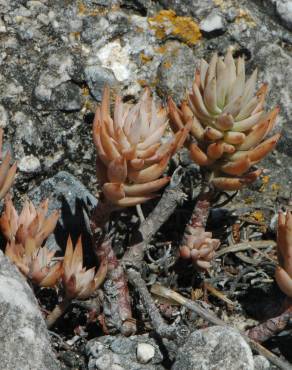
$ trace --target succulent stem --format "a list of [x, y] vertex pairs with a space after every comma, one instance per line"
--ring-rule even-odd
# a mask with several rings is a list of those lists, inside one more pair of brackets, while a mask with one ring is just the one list
[[71, 299], [64, 298], [62, 302], [55, 307], [52, 312], [48, 315], [46, 319], [46, 323], [48, 328], [51, 328], [60, 317], [65, 313], [71, 302]]

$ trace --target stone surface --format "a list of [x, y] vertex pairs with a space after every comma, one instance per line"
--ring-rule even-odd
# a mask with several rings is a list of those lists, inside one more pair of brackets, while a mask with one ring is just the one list
[[254, 356], [254, 370], [270, 370], [271, 368], [269, 361], [263, 356], [259, 355], [255, 355], [257, 356]]
[[209, 15], [200, 22], [200, 30], [207, 34], [214, 34], [212, 35], [223, 33], [226, 29], [225, 20], [223, 16], [219, 13], [216, 11], [212, 11]]
[[55, 357], [50, 345], [48, 332], [37, 302], [35, 296], [25, 280], [18, 271], [16, 267], [10, 263], [0, 250], [0, 331], [1, 335], [0, 348], [0, 370], [14, 369], [29, 370], [60, 370], [61, 368]]
[[60, 247], [64, 249], [69, 233], [74, 241], [82, 234], [84, 244], [90, 243], [89, 228], [87, 212], [91, 210], [93, 206], [97, 204], [96, 198], [87, 190], [85, 186], [69, 173], [62, 171], [54, 176], [42, 182], [38, 187], [34, 189], [28, 194], [30, 198], [35, 204], [39, 204], [44, 199], [48, 197], [50, 199], [49, 208], [49, 212], [56, 209], [61, 209], [61, 216], [54, 233], [49, 239], [47, 243], [53, 248]]
[[277, 0], [276, 3], [276, 11], [282, 22], [289, 30], [292, 30], [292, 1], [290, 0]]
[[149, 362], [155, 355], [155, 349], [151, 344], [145, 343], [138, 343], [137, 348], [137, 359], [139, 363], [145, 364]]
[[[89, 358], [88, 370], [106, 370], [110, 369], [123, 370], [121, 369], [130, 370], [161, 370], [164, 368], [161, 364], [163, 358], [160, 349], [154, 339], [145, 334], [140, 336], [132, 336], [128, 338], [117, 336], [108, 336], [102, 337], [89, 341], [86, 347], [86, 351]], [[149, 354], [150, 347], [154, 349], [150, 351], [152, 355], [147, 357], [148, 359], [147, 363], [139, 361], [137, 357], [137, 348], [137, 347], [146, 346]]]
[[182, 348], [179, 349], [177, 357], [172, 369], [173, 370], [218, 370], [254, 370], [254, 362], [251, 349], [242, 337], [233, 329], [215, 326], [209, 328], [196, 331], [191, 334]]
[[164, 55], [157, 71], [157, 78], [158, 82], [157, 87], [160, 96], [164, 96], [171, 95], [177, 103], [179, 102], [184, 98], [187, 88], [190, 88], [193, 75], [197, 60], [194, 55], [192, 49], [187, 46], [174, 43], [169, 47], [169, 51]]

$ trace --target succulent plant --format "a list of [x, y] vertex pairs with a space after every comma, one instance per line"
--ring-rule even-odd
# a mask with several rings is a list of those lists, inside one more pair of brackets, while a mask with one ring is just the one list
[[200, 66], [196, 71], [191, 93], [188, 94], [187, 101], [183, 101], [179, 109], [171, 98], [168, 102], [170, 119], [173, 130], [177, 132], [191, 122], [191, 139], [187, 143], [191, 157], [198, 165], [207, 167], [211, 170], [210, 183], [220, 190], [238, 190], [243, 186], [256, 180], [262, 171], [251, 168], [274, 148], [280, 136], [278, 133], [269, 138], [266, 138], [273, 128], [279, 111], [277, 107], [268, 113], [264, 112], [264, 103], [268, 86], [264, 83], [255, 93], [257, 70], [246, 80], [244, 59], [240, 57], [234, 61], [230, 48], [225, 57], [220, 57], [216, 54], [213, 55], [209, 64], [205, 60], [201, 60]]
[[210, 261], [212, 261], [215, 255], [215, 252], [220, 245], [220, 240], [212, 238], [212, 232], [206, 232], [204, 227], [198, 227], [194, 228], [186, 226], [187, 228], [183, 242], [180, 248], [180, 256], [185, 259], [191, 259], [193, 264], [201, 269], [207, 269], [211, 267]]
[[3, 159], [2, 158], [2, 151], [3, 133], [3, 129], [0, 129], [0, 159], [2, 159], [2, 162], [0, 166], [0, 199], [4, 198], [4, 197], [9, 190], [14, 180], [17, 167], [17, 164], [15, 163], [11, 166], [10, 167], [11, 155], [9, 151], [8, 151]]
[[70, 237], [69, 236], [67, 243], [65, 254], [63, 262], [63, 266], [64, 272], [62, 277], [65, 290], [65, 294], [66, 300], [75, 298], [80, 299], [85, 299], [89, 297], [102, 283], [106, 275], [107, 271], [107, 264], [105, 260], [102, 266], [101, 264], [96, 274], [95, 272], [95, 267], [87, 270], [83, 265], [83, 251], [82, 246], [81, 237], [79, 238], [73, 252], [73, 245]]
[[278, 218], [277, 248], [278, 259], [280, 266], [277, 267], [275, 273], [275, 278], [277, 283], [280, 288], [288, 297], [292, 298], [292, 216], [290, 210], [285, 214], [280, 211]]
[[112, 119], [109, 111], [110, 99], [110, 93], [109, 88], [105, 86], [101, 106], [97, 108], [93, 125], [93, 139], [98, 152], [97, 167], [97, 174], [102, 185], [104, 194], [107, 199], [118, 206], [125, 207], [140, 204], [156, 196], [155, 192], [159, 190], [169, 182], [169, 177], [161, 177], [168, 164], [170, 158], [183, 144], [187, 136], [190, 125], [186, 125], [180, 129], [170, 139], [163, 142], [162, 139], [168, 124], [167, 111], [161, 106], [156, 104], [150, 93], [147, 88], [137, 104], [131, 104], [123, 103], [120, 96], [116, 97], [113, 117]]
[[39, 247], [43, 244], [44, 240], [52, 233], [56, 226], [60, 214], [59, 211], [54, 211], [50, 216], [46, 217], [48, 210], [49, 201], [47, 199], [42, 202], [37, 209], [36, 209], [31, 201], [26, 201], [19, 216], [14, 206], [10, 195], [5, 196], [5, 208], [0, 218], [0, 229], [9, 243], [14, 241], [16, 245], [21, 244], [24, 246], [28, 238], [34, 239], [36, 246]]
[[37, 246], [35, 239], [27, 237], [24, 244], [17, 244], [13, 241], [8, 243], [5, 250], [5, 255], [9, 257], [13, 263], [17, 266], [24, 276], [39, 286], [48, 287], [53, 287], [61, 277], [62, 273], [62, 261], [53, 262], [52, 259], [55, 255], [55, 251], [49, 251], [46, 246], [42, 247]]

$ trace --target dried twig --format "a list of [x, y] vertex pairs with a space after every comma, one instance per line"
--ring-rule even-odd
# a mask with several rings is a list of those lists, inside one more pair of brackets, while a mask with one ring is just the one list
[[182, 190], [181, 177], [182, 179], [182, 168], [179, 166], [173, 174], [169, 185], [164, 192], [160, 200], [154, 209], [140, 226], [134, 238], [134, 243], [126, 251], [122, 259], [123, 265], [139, 267], [144, 257], [144, 253], [148, 244], [152, 238], [160, 228], [168, 219], [173, 213], [180, 202], [185, 199], [185, 195]]
[[[178, 293], [172, 290], [157, 284], [154, 284], [151, 289], [151, 292], [157, 295], [159, 295], [165, 298], [172, 299], [189, 309], [195, 312], [200, 316], [209, 322], [215, 325], [228, 326], [225, 322], [218, 318], [210, 311], [202, 307], [198, 304], [184, 297]], [[292, 366], [287, 362], [282, 360], [248, 336], [238, 330], [238, 331], [245, 339], [249, 344], [253, 350], [266, 357], [269, 361], [283, 370], [291, 370]]]
[[151, 320], [151, 322], [156, 333], [162, 337], [171, 339], [175, 339], [177, 335], [177, 328], [170, 326], [166, 324], [161, 316], [159, 311], [154, 302], [151, 295], [148, 290], [144, 280], [142, 278], [140, 273], [132, 268], [127, 269], [127, 276], [128, 274], [129, 281], [138, 291], [143, 304], [143, 306], [146, 310]]
[[227, 253], [236, 252], [242, 251], [250, 249], [254, 249], [254, 247], [259, 248], [266, 248], [270, 246], [276, 246], [276, 242], [272, 240], [260, 240], [258, 241], [248, 241], [236, 244], [229, 247], [224, 248], [216, 252], [215, 257], [216, 258], [217, 258]]
[[254, 340], [258, 342], [263, 342], [274, 336], [278, 333], [282, 331], [287, 325], [292, 317], [292, 307], [290, 307], [286, 310], [280, 315], [276, 317], [269, 319], [266, 321], [246, 331], [246, 335], [247, 335]]

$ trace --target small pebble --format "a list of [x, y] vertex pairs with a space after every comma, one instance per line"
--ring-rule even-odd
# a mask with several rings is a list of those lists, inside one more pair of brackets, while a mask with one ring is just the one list
[[205, 19], [201, 21], [200, 26], [200, 28], [203, 32], [211, 34], [211, 33], [220, 32], [218, 33], [224, 32], [226, 28], [225, 25], [224, 18], [219, 14], [212, 12], [214, 13], [209, 14]]
[[137, 359], [140, 363], [145, 364], [149, 362], [154, 356], [155, 354], [155, 350], [153, 346], [147, 343], [139, 343], [137, 346]]
[[23, 172], [30, 173], [38, 172], [39, 171], [41, 166], [38, 158], [32, 155], [28, 155], [28, 156], [23, 157], [20, 161], [18, 165], [19, 170]]

